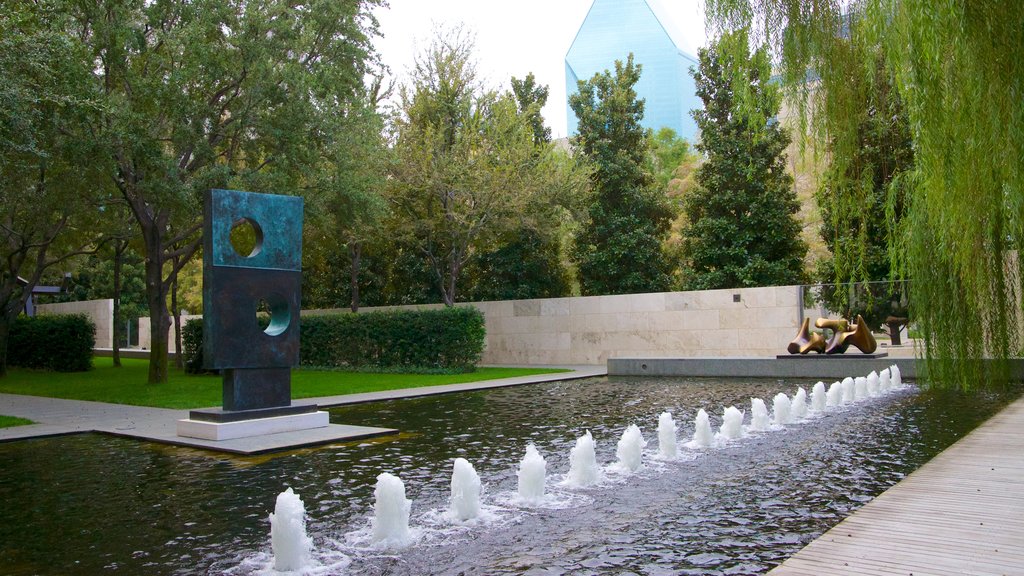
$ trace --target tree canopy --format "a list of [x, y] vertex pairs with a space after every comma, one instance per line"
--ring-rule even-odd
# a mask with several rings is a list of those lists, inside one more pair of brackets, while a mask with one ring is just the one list
[[[1007, 357], [1022, 354], [1022, 306], [1020, 240], [1024, 235], [1024, 119], [1024, 3], [995, 0], [948, 2], [937, 0], [868, 0], [851, 4], [837, 0], [711, 0], [706, 4], [709, 23], [718, 30], [755, 25], [780, 61], [780, 76], [818, 140], [829, 142], [832, 158], [855, 155], [860, 117], [855, 112], [847, 71], [857, 66], [866, 71], [874, 70], [876, 54], [866, 47], [879, 47], [906, 108], [915, 157], [914, 168], [907, 175], [906, 217], [890, 237], [890, 250], [897, 272], [913, 282], [912, 313], [924, 338], [927, 372], [933, 385], [969, 388], [1007, 378]], [[858, 169], [838, 172], [855, 182], [861, 178]], [[849, 202], [850, 210], [865, 214], [866, 208]], [[971, 361], [987, 357], [997, 360], [992, 365]], [[847, 40], [859, 49], [846, 49]]]
[[[689, 266], [685, 279], [687, 288], [696, 290], [798, 284], [804, 280], [803, 263], [806, 247], [799, 236], [800, 226], [794, 216], [799, 208], [791, 177], [787, 172], [784, 152], [790, 141], [789, 135], [775, 119], [780, 105], [778, 89], [769, 82], [770, 72], [767, 51], [762, 49], [747, 53], [748, 37], [744, 29], [726, 34], [699, 52], [699, 67], [693, 72], [698, 94], [705, 105], [692, 113], [702, 134], [697, 147], [707, 158], [695, 174], [698, 186], [683, 199], [688, 223], [684, 239], [684, 250]], [[737, 84], [747, 91], [745, 99], [740, 97]]]
[[634, 87], [642, 71], [630, 54], [625, 63], [616, 60], [614, 71], [605, 71], [578, 83], [578, 92], [569, 97], [569, 104], [579, 120], [578, 133], [573, 139], [573, 147], [592, 167], [591, 180], [592, 192], [588, 216], [576, 238], [575, 255], [579, 270], [581, 292], [585, 295], [598, 295], [665, 291], [669, 286], [673, 264], [662, 251], [673, 213], [662, 190], [655, 187], [650, 161], [650, 133], [640, 125], [644, 112], [644, 100], [638, 99]]

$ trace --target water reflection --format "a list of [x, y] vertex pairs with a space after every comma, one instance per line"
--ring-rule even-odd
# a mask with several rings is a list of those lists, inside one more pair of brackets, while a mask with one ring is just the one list
[[601, 464], [615, 461], [616, 442], [628, 424], [640, 425], [653, 453], [659, 413], [669, 410], [679, 424], [679, 439], [688, 440], [698, 408], [706, 409], [717, 431], [724, 405], [749, 409], [751, 396], [769, 399], [781, 391], [792, 395], [798, 384], [809, 390], [813, 382], [595, 379], [354, 406], [332, 411], [332, 421], [402, 429], [400, 436], [261, 457], [237, 458], [95, 435], [75, 436], [0, 444], [0, 501], [4, 502], [5, 522], [0, 523], [0, 567], [8, 574], [189, 574], [251, 571], [269, 551], [269, 515], [278, 493], [289, 486], [304, 499], [309, 516], [308, 530], [322, 552], [346, 557], [346, 574], [589, 574], [619, 572], [654, 574], [746, 574], [766, 571], [933, 456], [1019, 394], [1020, 390], [972, 395], [920, 393], [906, 390], [830, 412], [826, 417], [747, 438], [728, 447], [703, 451], [694, 459], [649, 464], [640, 473], [576, 493], [571, 505], [542, 509], [504, 508], [496, 524], [448, 533], [442, 531], [398, 555], [371, 553], [351, 545], [350, 533], [368, 527], [375, 477], [384, 470], [401, 477], [413, 502], [412, 523], [422, 525], [430, 512], [446, 509], [453, 457], [469, 459], [485, 484], [484, 501], [491, 505], [516, 488], [516, 471], [527, 444], [533, 442], [546, 460], [550, 479], [568, 471], [568, 452], [583, 431], [592, 430]]

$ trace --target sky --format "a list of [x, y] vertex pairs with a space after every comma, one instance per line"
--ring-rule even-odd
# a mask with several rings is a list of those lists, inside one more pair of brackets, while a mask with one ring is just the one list
[[[489, 87], [508, 89], [511, 77], [523, 78], [532, 71], [540, 84], [549, 86], [549, 100], [542, 113], [554, 139], [566, 136], [565, 81], [564, 57], [594, 0], [388, 0], [389, 7], [375, 9], [382, 35], [375, 43], [383, 63], [389, 67], [398, 85], [403, 82], [412, 66], [414, 56], [428, 46], [436, 28], [460, 25], [475, 36], [477, 72]], [[683, 50], [695, 55], [697, 47], [705, 44], [703, 5], [702, 0], [648, 0], [658, 5], [656, 12], [671, 21], [664, 24], [677, 30]]]

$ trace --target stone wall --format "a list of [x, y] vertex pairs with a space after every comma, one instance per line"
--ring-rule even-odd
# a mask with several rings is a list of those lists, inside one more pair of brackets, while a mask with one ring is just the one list
[[114, 333], [113, 326], [113, 299], [108, 299], [95, 300], [61, 303], [41, 304], [36, 306], [36, 312], [40, 315], [73, 314], [84, 314], [90, 318], [96, 326], [95, 347], [100, 348], [111, 348], [113, 344]]
[[[151, 349], [151, 335], [150, 333], [151, 325], [149, 317], [141, 317], [139, 320], [139, 339], [138, 346], [140, 349], [147, 350]], [[176, 345], [176, 333], [172, 317], [169, 332], [169, 351], [172, 355], [177, 352]], [[182, 327], [191, 319], [201, 319], [203, 315], [181, 315], [180, 319]]]
[[[484, 313], [487, 333], [483, 364], [565, 365], [602, 365], [611, 357], [685, 357], [748, 356], [771, 357], [783, 352], [799, 328], [801, 309], [798, 286], [679, 292], [469, 303], [459, 305], [476, 307]], [[141, 318], [139, 327], [141, 348], [149, 349], [149, 319]], [[348, 313], [347, 309], [303, 311], [303, 314]], [[394, 307], [409, 309], [437, 308], [441, 305]], [[366, 307], [362, 311], [387, 309]]]
[[[750, 356], [773, 357], [783, 351], [798, 329], [801, 318], [798, 286], [679, 292], [471, 303], [484, 313], [487, 331], [486, 347], [483, 359], [484, 364], [570, 365], [605, 363], [609, 357], [677, 357]], [[303, 314], [344, 313], [346, 309], [307, 311]], [[427, 308], [436, 306], [411, 306], [406, 308]]]

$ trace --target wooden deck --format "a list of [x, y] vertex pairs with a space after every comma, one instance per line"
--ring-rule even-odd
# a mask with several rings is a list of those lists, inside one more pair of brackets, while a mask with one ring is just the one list
[[896, 485], [873, 500], [770, 572], [769, 576], [882, 575], [1024, 575], [1024, 401], [1022, 397]]

